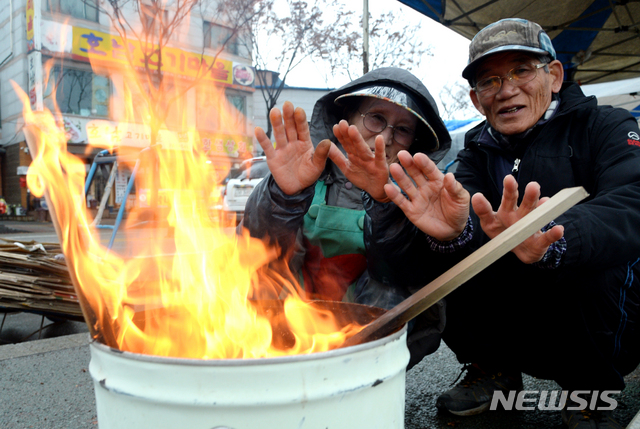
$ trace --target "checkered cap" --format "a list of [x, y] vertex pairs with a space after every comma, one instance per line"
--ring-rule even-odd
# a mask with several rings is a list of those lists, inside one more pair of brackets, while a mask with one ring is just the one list
[[514, 18], [508, 18], [496, 22], [487, 26], [477, 33], [470, 43], [468, 64], [461, 74], [467, 80], [473, 79], [476, 68], [485, 57], [503, 51], [525, 51], [540, 54], [549, 54], [552, 59], [556, 59], [556, 53], [549, 37], [542, 27], [536, 23], [524, 19]]

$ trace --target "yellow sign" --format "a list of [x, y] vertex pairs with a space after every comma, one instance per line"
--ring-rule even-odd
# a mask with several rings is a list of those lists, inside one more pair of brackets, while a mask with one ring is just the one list
[[26, 29], [27, 47], [29, 52], [35, 48], [34, 43], [34, 37], [35, 39], [34, 33], [35, 15], [34, 0], [27, 0], [26, 9]]
[[[166, 46], [160, 51], [157, 46], [149, 49], [145, 65], [145, 56], [138, 39], [129, 40], [126, 47], [121, 37], [98, 31], [74, 26], [73, 32], [72, 55], [77, 59], [118, 64], [128, 64], [127, 50], [132, 58], [134, 67], [143, 68], [147, 67], [152, 70], [157, 70], [160, 64], [162, 73], [168, 73], [193, 79], [198, 78], [206, 79], [227, 84], [233, 85], [232, 62], [224, 59], [216, 59], [214, 64], [214, 57], [186, 51]], [[162, 56], [161, 65], [159, 56], [160, 52]]]

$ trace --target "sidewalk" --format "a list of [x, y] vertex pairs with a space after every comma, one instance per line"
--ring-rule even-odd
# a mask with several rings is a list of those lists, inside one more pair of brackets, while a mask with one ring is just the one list
[[56, 232], [52, 222], [34, 221], [36, 220], [31, 221], [25, 220], [26, 221], [8, 220], [0, 220], [0, 238], [10, 238], [11, 235], [29, 233], [41, 233]]

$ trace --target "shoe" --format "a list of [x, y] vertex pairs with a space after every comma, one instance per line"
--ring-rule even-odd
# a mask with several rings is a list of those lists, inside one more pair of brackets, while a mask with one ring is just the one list
[[561, 412], [561, 414], [563, 423], [570, 429], [623, 429], [623, 427], [612, 418], [612, 411], [594, 411], [586, 409], [584, 410], [567, 410], [566, 406]]
[[437, 399], [436, 406], [440, 411], [445, 411], [458, 416], [466, 416], [479, 414], [485, 411], [489, 408], [493, 395], [493, 391], [500, 391], [507, 392], [513, 390], [517, 391], [522, 390], [522, 374], [518, 373], [513, 375], [508, 375], [500, 372], [490, 373], [484, 371], [477, 364], [468, 364], [462, 369], [467, 371], [465, 377], [456, 386], [440, 395]]

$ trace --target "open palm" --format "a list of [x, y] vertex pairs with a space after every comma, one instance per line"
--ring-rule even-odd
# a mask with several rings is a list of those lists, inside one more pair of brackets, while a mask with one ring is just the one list
[[351, 183], [370, 194], [373, 198], [379, 201], [389, 201], [383, 186], [389, 182], [389, 169], [386, 161], [384, 140], [382, 136], [377, 136], [375, 140], [376, 149], [374, 154], [364, 140], [356, 126], [350, 125], [344, 119], [333, 127], [334, 134], [347, 153], [347, 157], [334, 145], [329, 152], [329, 156]]
[[[481, 227], [487, 236], [492, 239], [542, 204], [547, 201], [548, 197], [540, 198], [540, 185], [535, 182], [528, 183], [521, 203], [518, 206], [518, 185], [516, 179], [511, 175], [507, 175], [503, 182], [503, 195], [501, 203], [497, 211], [493, 211], [490, 202], [480, 193], [476, 193], [472, 199], [473, 208], [479, 218]], [[562, 238], [565, 229], [559, 224], [544, 232], [537, 231], [512, 250], [521, 261], [528, 264], [540, 261], [552, 243]]]
[[282, 111], [274, 107], [269, 114], [275, 140], [275, 147], [266, 135], [262, 128], [256, 126], [255, 135], [267, 158], [267, 163], [274, 179], [283, 192], [289, 195], [293, 195], [314, 184], [324, 169], [331, 143], [323, 140], [315, 149], [311, 140], [309, 128], [304, 110], [299, 107], [294, 109], [293, 103], [286, 101], [283, 106]]
[[441, 241], [448, 241], [454, 239], [463, 231], [468, 219], [470, 198], [469, 194], [455, 178], [451, 173], [444, 175], [437, 167], [425, 154], [419, 153], [412, 157], [407, 151], [402, 151], [397, 154], [402, 166], [392, 163], [390, 170], [399, 187], [405, 192], [406, 196], [393, 184], [385, 184], [385, 190], [390, 199], [401, 208], [409, 220], [425, 233]]

